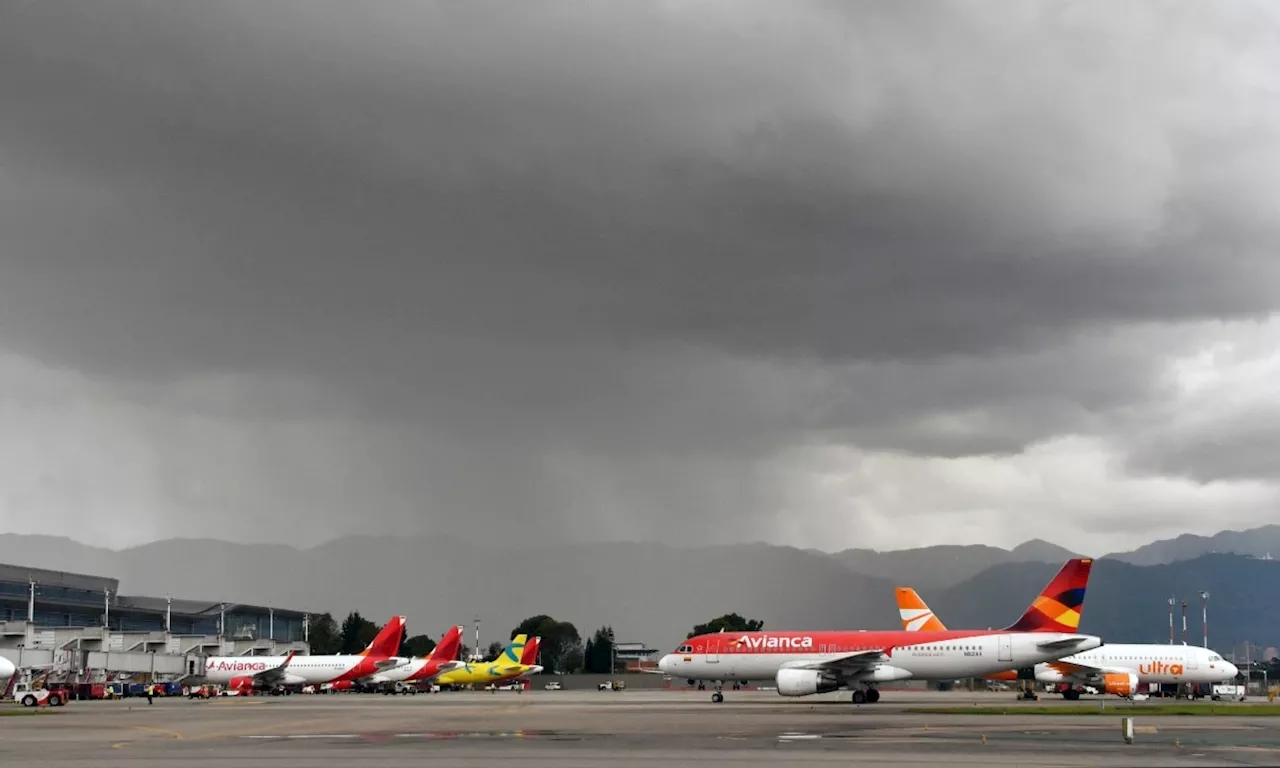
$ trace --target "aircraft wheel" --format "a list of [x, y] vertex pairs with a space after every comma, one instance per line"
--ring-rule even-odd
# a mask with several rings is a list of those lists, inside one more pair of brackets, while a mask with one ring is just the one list
[[869, 689], [867, 692], [867, 702], [873, 704], [878, 702], [880, 698], [880, 692], [876, 689]]
[[723, 694], [718, 691], [712, 694], [711, 699], [713, 703], [723, 703]]
[[867, 699], [867, 694], [861, 690], [855, 690], [852, 695], [852, 702], [856, 705], [860, 705], [866, 703]]

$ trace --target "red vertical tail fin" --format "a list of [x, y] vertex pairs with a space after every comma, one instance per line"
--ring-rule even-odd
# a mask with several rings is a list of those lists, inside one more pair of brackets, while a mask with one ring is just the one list
[[521, 664], [527, 666], [533, 666], [537, 664], [537, 659], [540, 643], [540, 637], [533, 637], [526, 645], [520, 660]]
[[393, 616], [379, 632], [370, 644], [362, 651], [358, 655], [384, 658], [397, 656], [405, 633], [406, 616]]
[[445, 635], [428, 656], [428, 660], [435, 662], [452, 661], [457, 658], [463, 634], [465, 628], [460, 625], [454, 625]]
[[1015, 624], [1008, 626], [1005, 631], [1076, 633], [1079, 627], [1092, 563], [1092, 558], [1073, 558], [1067, 562]]

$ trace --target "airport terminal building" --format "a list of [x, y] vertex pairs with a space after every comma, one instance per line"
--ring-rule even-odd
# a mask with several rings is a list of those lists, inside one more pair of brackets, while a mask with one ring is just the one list
[[307, 654], [307, 616], [304, 612], [271, 607], [170, 598], [120, 595], [118, 579], [0, 563], [0, 654], [21, 667], [49, 669], [51, 679], [100, 682], [145, 677], [163, 681], [199, 676], [204, 667], [204, 657], [212, 655], [270, 655], [294, 650]]

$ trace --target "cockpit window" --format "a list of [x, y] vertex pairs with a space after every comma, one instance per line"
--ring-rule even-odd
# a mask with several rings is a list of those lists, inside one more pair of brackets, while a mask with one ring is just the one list
[[694, 648], [690, 645], [681, 645], [677, 650], [678, 653], [692, 653]]

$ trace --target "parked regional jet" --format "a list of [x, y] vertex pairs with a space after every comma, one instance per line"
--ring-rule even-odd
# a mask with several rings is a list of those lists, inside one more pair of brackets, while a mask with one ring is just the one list
[[527, 634], [517, 634], [496, 660], [488, 662], [475, 662], [465, 663], [462, 668], [450, 671], [437, 678], [436, 682], [441, 685], [466, 685], [494, 683], [540, 672], [541, 666], [522, 663], [523, 653], [526, 646]]
[[416, 684], [432, 682], [442, 674], [463, 666], [463, 662], [456, 660], [465, 626], [455, 625], [443, 637], [427, 657], [412, 658], [408, 664], [376, 673], [359, 681], [374, 684], [402, 682]]
[[405, 616], [395, 616], [386, 624], [365, 651], [351, 655], [318, 655], [296, 656], [293, 652], [285, 657], [236, 656], [232, 657], [211, 657], [207, 660], [205, 677], [209, 682], [227, 685], [228, 689], [243, 692], [254, 690], [274, 690], [285, 685], [314, 685], [363, 678], [381, 671], [407, 665], [410, 659], [397, 657], [405, 620]]
[[[1169, 684], [1226, 683], [1237, 677], [1238, 669], [1212, 650], [1196, 646], [1159, 644], [1107, 644], [1086, 652], [1038, 664], [1028, 669], [1010, 669], [983, 676], [988, 679], [1010, 681], [1033, 679], [1039, 682], [1063, 684], [1061, 692], [1067, 700], [1076, 700], [1081, 695], [1078, 686], [1090, 686], [1109, 694], [1130, 698], [1142, 684], [1156, 683]], [[946, 631], [945, 627], [912, 587], [898, 587], [895, 591], [903, 628], [908, 631]]]
[[[661, 672], [694, 680], [730, 681], [775, 678], [779, 695], [805, 696], [857, 686], [852, 697], [855, 704], [878, 702], [877, 683], [913, 679], [947, 679], [979, 676], [1015, 667], [1026, 666], [1101, 647], [1101, 637], [1076, 634], [1092, 561], [1080, 558], [1069, 560], [1019, 620], [1004, 630], [892, 631], [790, 631], [705, 634], [688, 639], [659, 662]], [[714, 702], [724, 701], [719, 689], [711, 696]]]

